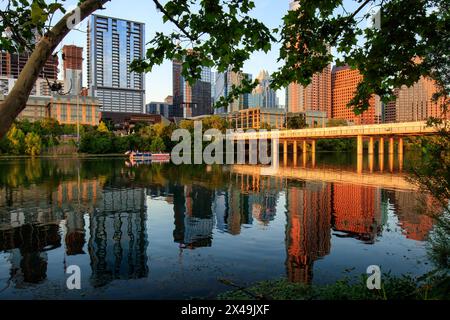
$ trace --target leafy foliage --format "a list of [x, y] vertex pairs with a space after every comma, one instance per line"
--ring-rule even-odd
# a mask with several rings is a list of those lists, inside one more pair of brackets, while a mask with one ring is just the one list
[[42, 143], [40, 136], [38, 134], [31, 132], [30, 132], [26, 135], [25, 140], [25, 153], [31, 156], [35, 156], [40, 154], [41, 153]]
[[306, 118], [305, 120], [305, 115], [295, 115], [297, 116], [289, 117], [287, 124], [288, 129], [303, 129], [307, 127]]
[[[378, 94], [386, 101], [392, 98], [393, 90], [404, 85], [410, 86], [423, 75], [436, 80], [440, 90], [438, 96], [449, 96], [450, 69], [450, 3], [446, 0], [355, 0], [348, 2], [340, 0], [298, 0], [298, 8], [287, 12], [279, 28], [271, 29], [251, 15], [256, 2], [252, 0], [171, 0], [162, 5], [159, 0], [153, 0], [157, 10], [161, 12], [163, 21], [174, 25], [178, 29], [170, 33], [157, 32], [149, 42], [145, 59], [131, 62], [131, 69], [140, 72], [149, 72], [166, 60], [182, 61], [182, 74], [191, 85], [201, 78], [202, 67], [215, 67], [220, 73], [230, 68], [238, 73], [253, 53], [270, 51], [274, 43], [280, 43], [279, 61], [282, 65], [272, 76], [272, 87], [276, 89], [284, 87], [293, 82], [307, 85], [315, 73], [321, 71], [334, 60], [331, 49], [335, 48], [338, 54], [337, 64], [347, 64], [359, 70], [364, 77], [352, 102], [357, 115], [367, 109], [371, 95]], [[63, 6], [64, 0], [59, 0], [49, 3], [43, 0], [7, 0], [0, 13], [0, 49], [12, 52], [32, 50], [37, 35], [44, 35], [52, 23], [53, 14], [66, 11]], [[235, 86], [228, 97], [222, 98], [215, 104], [222, 108], [243, 93], [249, 93], [258, 83], [244, 78], [240, 86]], [[381, 11], [381, 28], [365, 28], [363, 21], [370, 18], [368, 8], [374, 8]]]
[[294, 283], [290, 282], [286, 279], [260, 282], [249, 288], [241, 288], [237, 290], [222, 293], [218, 298], [224, 300], [256, 300], [260, 299], [283, 300], [417, 300], [440, 299], [448, 299], [450, 279], [447, 275], [430, 276], [425, 279], [415, 278], [408, 276], [396, 277], [386, 274], [383, 277], [381, 290], [368, 290], [366, 284], [366, 277], [362, 276], [360, 281], [355, 282], [348, 279], [341, 280], [331, 285], [321, 286], [309, 285], [301, 283]]
[[48, 31], [54, 14], [58, 12], [65, 13], [66, 11], [63, 5], [65, 0], [56, 0], [50, 3], [44, 0], [7, 0], [0, 12], [0, 43], [0, 49], [12, 52], [22, 52], [33, 49], [37, 39]]

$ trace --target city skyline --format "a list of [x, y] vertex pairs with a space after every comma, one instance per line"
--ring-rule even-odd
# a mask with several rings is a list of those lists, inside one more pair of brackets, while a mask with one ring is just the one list
[[[107, 3], [104, 10], [102, 10], [101, 15], [116, 18], [135, 21], [145, 23], [145, 33], [146, 43], [152, 38], [157, 31], [170, 32], [174, 29], [169, 23], [165, 24], [162, 23], [161, 14], [155, 10], [153, 3], [143, 0], [136, 0], [136, 6], [130, 7], [126, 3], [114, 2], [114, 1]], [[160, 66], [155, 67], [153, 71], [145, 75], [146, 89], [145, 103], [157, 101], [164, 101], [165, 97], [172, 95], [172, 61], [166, 61]], [[282, 23], [282, 18], [287, 12], [289, 5], [289, 1], [283, 1], [281, 5], [270, 0], [260, 0], [253, 11], [255, 16], [265, 22], [269, 27], [274, 28], [278, 27]], [[253, 55], [244, 65], [243, 71], [256, 76], [261, 69], [267, 69], [269, 73], [276, 71], [279, 64], [277, 58], [279, 47], [275, 44], [271, 51], [267, 54], [260, 52]], [[86, 19], [73, 31], [65, 38], [60, 46], [56, 50], [60, 51], [64, 45], [75, 45], [83, 48], [83, 57], [84, 59], [83, 74], [87, 75], [87, 66], [86, 35], [88, 20]], [[285, 100], [284, 90], [277, 90], [277, 96], [281, 102]], [[72, 0], [68, 0], [67, 4], [69, 8], [75, 6], [76, 1]], [[83, 85], [87, 87], [87, 77], [85, 76]]]

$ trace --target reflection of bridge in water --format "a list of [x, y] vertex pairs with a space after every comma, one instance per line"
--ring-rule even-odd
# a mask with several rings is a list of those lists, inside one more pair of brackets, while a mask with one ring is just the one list
[[408, 181], [406, 175], [385, 173], [357, 173], [350, 171], [327, 169], [309, 169], [297, 167], [278, 167], [278, 168], [259, 166], [238, 165], [232, 166], [232, 172], [238, 175], [250, 176], [256, 178], [249, 181], [241, 179], [243, 191], [256, 186], [259, 188], [267, 185], [268, 177], [274, 177], [286, 179], [292, 179], [314, 181], [318, 181], [347, 184], [354, 184], [367, 186], [371, 186], [389, 189], [397, 189], [414, 191], [418, 189], [416, 185]]

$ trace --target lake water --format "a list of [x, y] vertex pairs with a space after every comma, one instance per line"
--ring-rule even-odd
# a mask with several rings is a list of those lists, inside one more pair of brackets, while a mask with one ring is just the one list
[[[291, 163], [276, 170], [247, 165], [225, 166], [175, 166], [167, 164], [128, 166], [123, 159], [13, 159], [0, 161], [0, 299], [92, 298], [159, 299], [211, 298], [231, 288], [218, 281], [224, 278], [244, 287], [258, 281], [285, 277], [295, 282], [326, 284], [348, 277], [354, 280], [367, 271], [368, 265], [379, 265], [382, 271], [398, 275], [406, 273], [419, 276], [433, 268], [427, 257], [425, 240], [432, 227], [432, 220], [421, 214], [421, 203], [416, 187], [406, 180], [397, 163], [387, 161], [384, 166], [365, 160], [362, 172], [357, 169], [356, 156], [349, 154], [319, 154], [314, 165], [309, 162], [295, 166]], [[66, 269], [73, 264], [81, 268], [81, 290], [68, 290]]]

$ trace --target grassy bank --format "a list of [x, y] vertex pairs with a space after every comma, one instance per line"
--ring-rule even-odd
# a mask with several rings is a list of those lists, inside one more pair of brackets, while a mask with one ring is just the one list
[[330, 285], [320, 286], [289, 282], [287, 279], [260, 282], [248, 288], [239, 288], [223, 293], [217, 297], [221, 300], [446, 300], [450, 299], [450, 278], [448, 274], [439, 274], [425, 279], [406, 276], [400, 277], [383, 276], [380, 290], [368, 290], [366, 283], [366, 279], [363, 275], [358, 283], [352, 283], [348, 280], [342, 280]]

